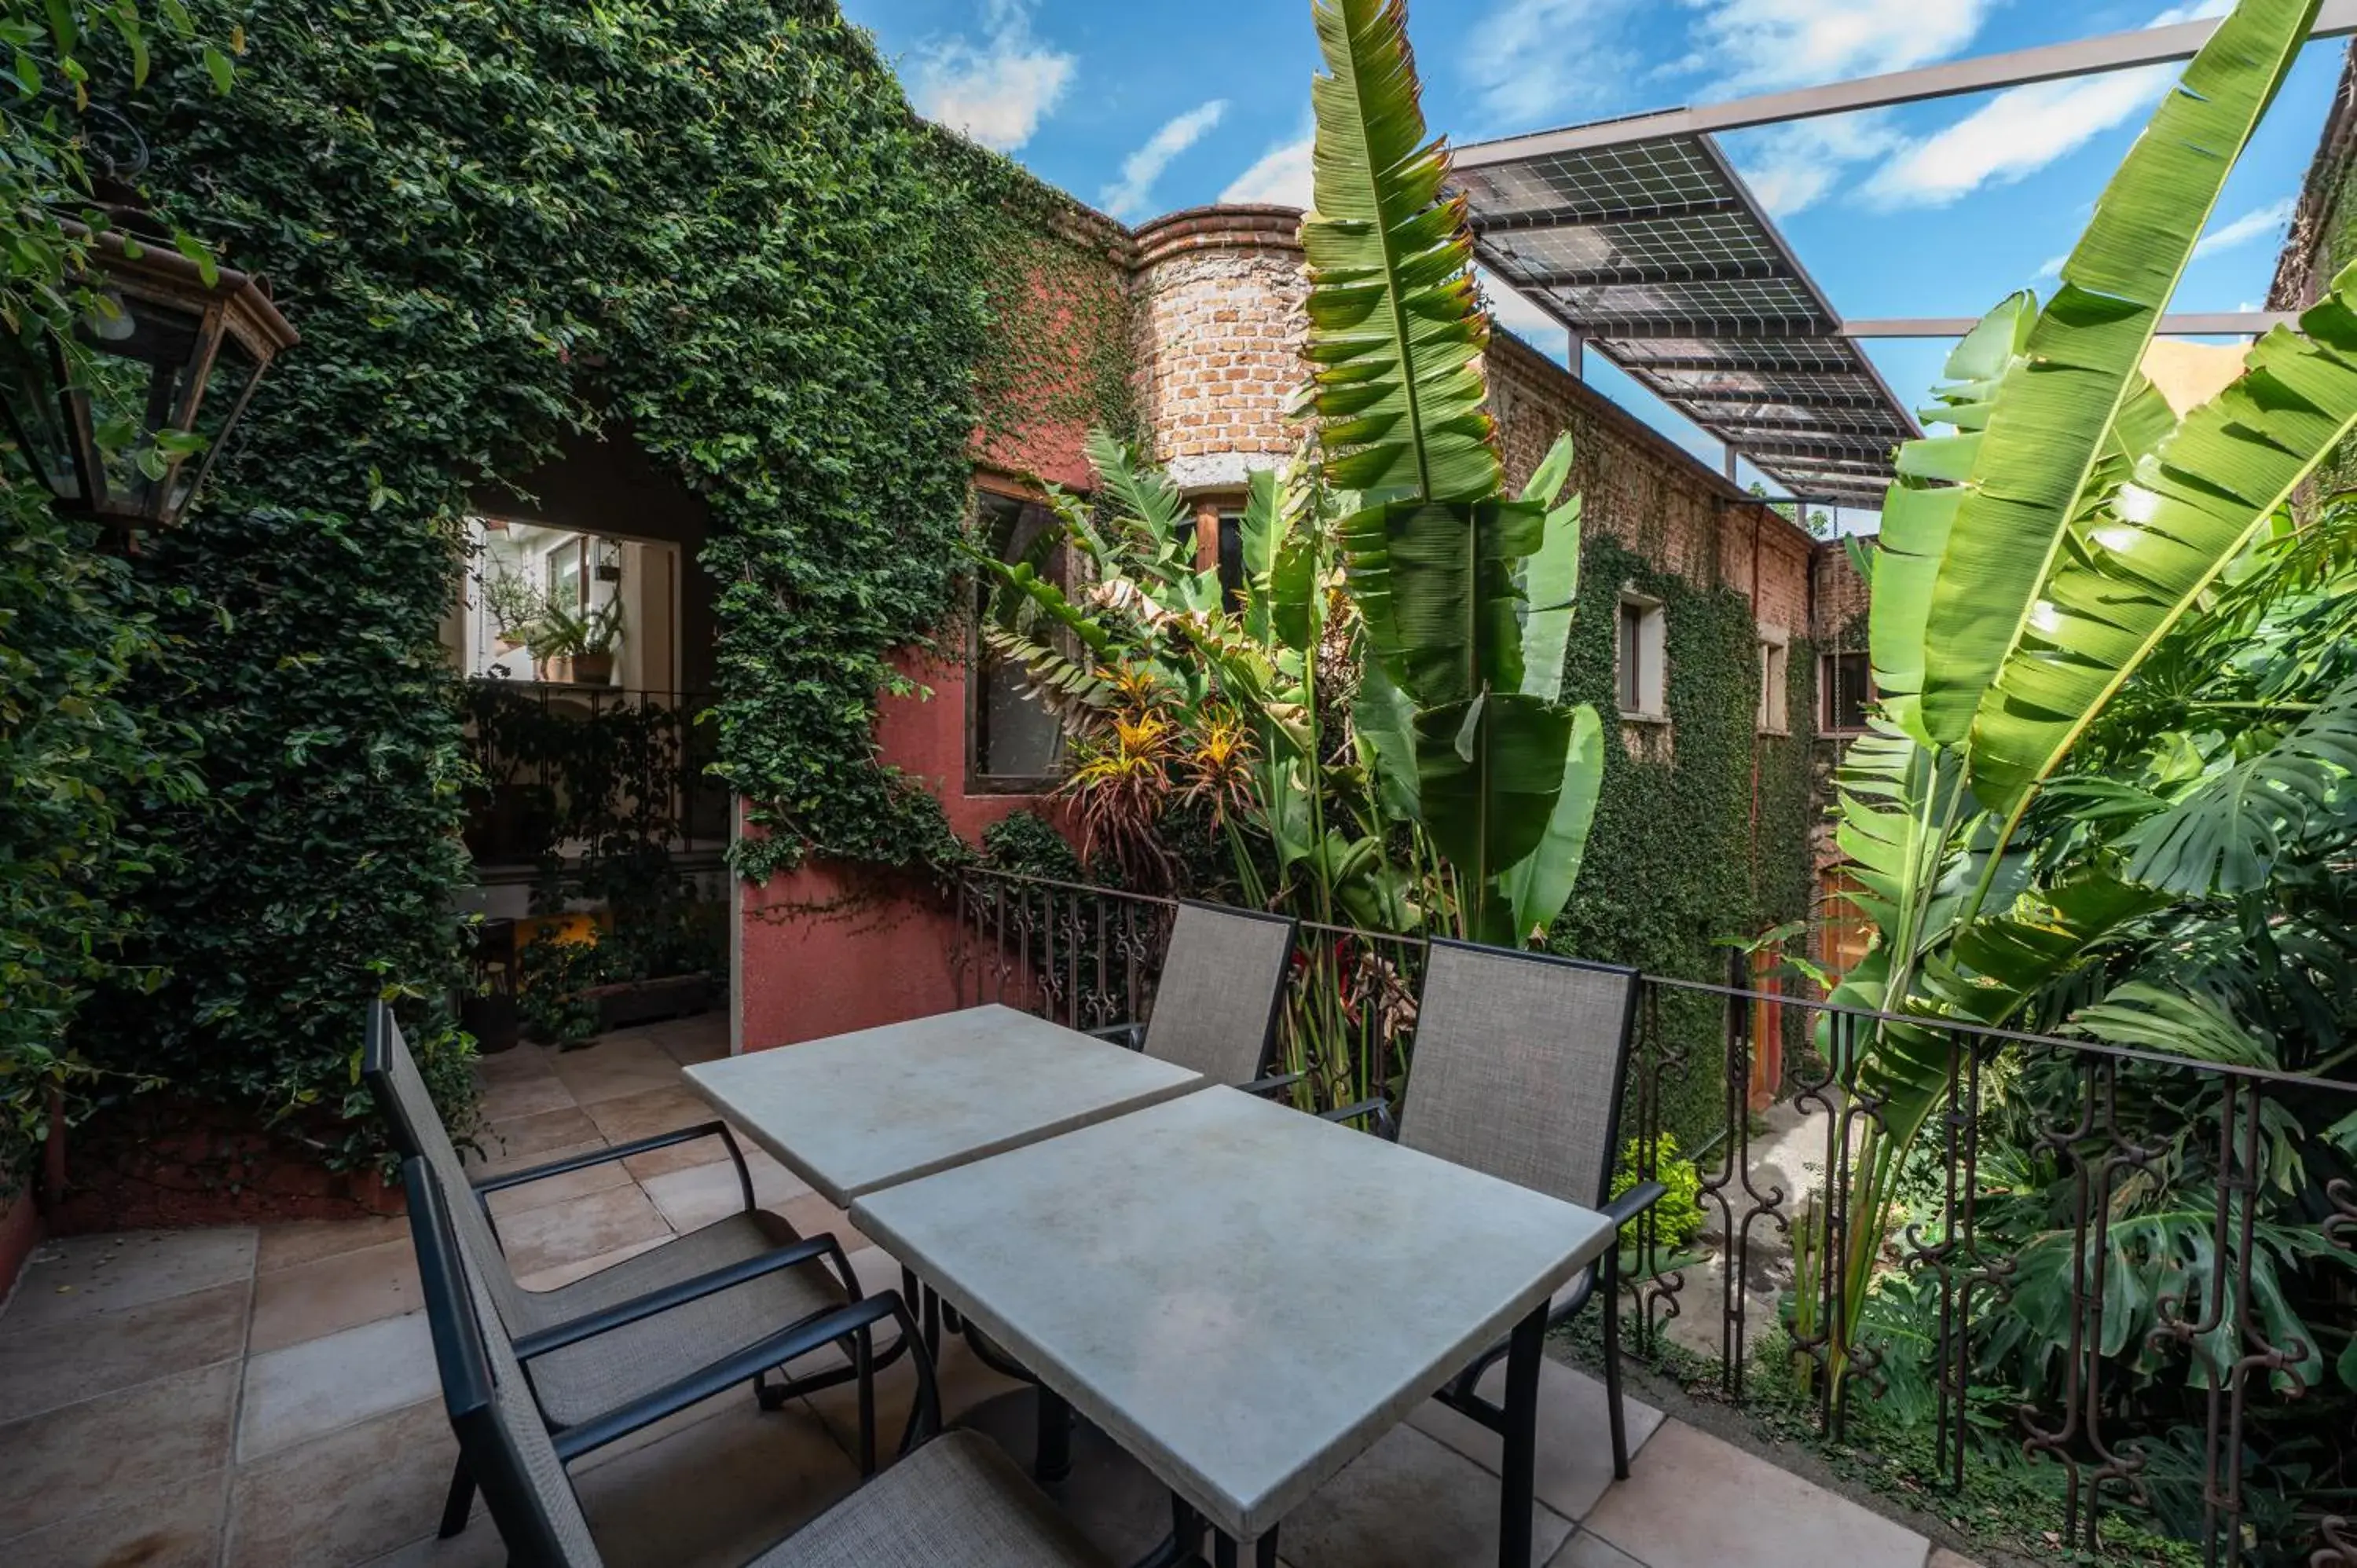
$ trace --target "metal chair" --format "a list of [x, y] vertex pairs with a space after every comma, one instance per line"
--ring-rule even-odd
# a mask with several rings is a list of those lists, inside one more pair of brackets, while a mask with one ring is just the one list
[[1299, 1073], [1261, 1077], [1280, 1016], [1298, 921], [1289, 917], [1180, 899], [1149, 1018], [1089, 1031], [1249, 1092], [1272, 1093], [1298, 1081]]
[[[1612, 1197], [1620, 1110], [1634, 1037], [1638, 971], [1436, 939], [1431, 943], [1410, 1072], [1395, 1129], [1383, 1100], [1371, 1100], [1325, 1113], [1338, 1122], [1372, 1117], [1377, 1131], [1406, 1146], [1604, 1214], [1623, 1227], [1664, 1196], [1663, 1185], [1648, 1181]], [[1549, 1329], [1567, 1320], [1600, 1294], [1604, 1311], [1605, 1373], [1616, 1477], [1628, 1477], [1628, 1460], [1619, 1361], [1618, 1245], [1559, 1292], [1548, 1312]], [[1482, 1374], [1509, 1349], [1501, 1340], [1449, 1381], [1435, 1397], [1494, 1431], [1504, 1432], [1504, 1411], [1476, 1391]]]
[[[780, 1326], [809, 1321], [862, 1299], [858, 1280], [833, 1236], [802, 1239], [784, 1219], [756, 1207], [748, 1169], [726, 1124], [715, 1121], [476, 1182], [470, 1181], [388, 1007], [380, 1000], [370, 1006], [361, 1069], [400, 1155], [426, 1160], [451, 1194], [457, 1230], [475, 1256], [485, 1291], [524, 1362], [542, 1419], [552, 1432], [600, 1429], [618, 1410], [634, 1407], [683, 1379], [774, 1337]], [[488, 1194], [695, 1139], [721, 1137], [737, 1165], [746, 1209], [561, 1287], [539, 1292], [523, 1289], [508, 1265], [485, 1201]], [[868, 1338], [857, 1337], [842, 1345], [850, 1363], [770, 1385], [766, 1364], [746, 1373], [764, 1408], [776, 1408], [793, 1396], [858, 1379], [862, 1463], [873, 1470], [872, 1374], [906, 1348], [898, 1341], [879, 1361]], [[441, 1530], [446, 1538], [464, 1529], [474, 1485], [463, 1466], [454, 1479]]]
[[[916, 1329], [897, 1293], [888, 1291], [771, 1335], [591, 1424], [551, 1436], [533, 1404], [518, 1353], [498, 1310], [492, 1277], [473, 1267], [452, 1219], [468, 1203], [449, 1197], [429, 1161], [412, 1157], [404, 1168], [425, 1301], [448, 1412], [467, 1471], [479, 1477], [485, 1501], [516, 1568], [598, 1568], [601, 1559], [565, 1464], [578, 1454], [780, 1363], [894, 1320], [905, 1344]], [[919, 1355], [917, 1393], [897, 1465], [748, 1564], [746, 1568], [900, 1568], [954, 1563], [968, 1568], [1104, 1568], [1103, 1560], [986, 1437], [965, 1432], [921, 1441], [939, 1429], [940, 1397], [930, 1361]], [[588, 1341], [599, 1353], [620, 1353], [618, 1348]]]

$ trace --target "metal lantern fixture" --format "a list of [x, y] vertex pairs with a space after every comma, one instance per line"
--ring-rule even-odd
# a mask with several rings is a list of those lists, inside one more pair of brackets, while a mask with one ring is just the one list
[[[87, 283], [110, 307], [75, 325], [83, 360], [71, 375], [62, 344], [51, 336], [37, 348], [5, 338], [5, 381], [0, 384], [9, 432], [25, 460], [53, 492], [58, 510], [91, 518], [130, 534], [178, 522], [273, 358], [298, 339], [255, 277], [222, 267], [210, 277], [166, 241], [118, 227], [87, 237]], [[138, 224], [141, 215], [118, 209], [117, 221]]]

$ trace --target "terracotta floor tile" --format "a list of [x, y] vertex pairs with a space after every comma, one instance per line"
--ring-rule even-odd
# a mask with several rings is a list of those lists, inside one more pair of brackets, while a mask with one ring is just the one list
[[16, 1568], [212, 1568], [219, 1559], [222, 1507], [221, 1477], [208, 1474], [131, 1498], [92, 1498], [93, 1510], [0, 1544], [0, 1559]]
[[[531, 1209], [570, 1201], [608, 1188], [629, 1184], [632, 1178], [620, 1161], [610, 1161], [589, 1165], [569, 1173], [490, 1193], [487, 1204], [495, 1219]], [[552, 1160], [605, 1146], [600, 1144], [549, 1155], [544, 1158]]]
[[418, 1310], [423, 1304], [413, 1242], [404, 1238], [263, 1275], [256, 1283], [251, 1353], [258, 1355], [352, 1327]]
[[581, 1105], [589, 1106], [604, 1101], [679, 1086], [681, 1066], [650, 1036], [628, 1037], [616, 1034], [588, 1047], [556, 1054], [550, 1066]]
[[520, 1117], [575, 1108], [577, 1103], [567, 1086], [554, 1072], [515, 1076], [486, 1082], [479, 1106], [482, 1116], [492, 1122], [514, 1120]]
[[[640, 1184], [674, 1230], [683, 1232], [705, 1226], [744, 1208], [742, 1184], [735, 1163], [724, 1157], [719, 1161], [645, 1177]], [[791, 1201], [811, 1192], [807, 1185], [779, 1164], [756, 1151], [748, 1151], [747, 1170], [752, 1179], [756, 1206], [781, 1213]]]
[[665, 1026], [661, 1042], [665, 1051], [683, 1066], [722, 1058], [729, 1054], [730, 1032], [726, 1014], [716, 1012], [696, 1019], [685, 1020]]
[[[1677, 1421], [1668, 1421], [1654, 1434], [1629, 1480], [1613, 1486], [1583, 1522], [1584, 1528], [1653, 1568], [1923, 1568], [1930, 1549], [1926, 1539], [1744, 1451]], [[1709, 1498], [1709, 1507], [1694, 1507], [1695, 1498]]]
[[813, 1190], [774, 1208], [802, 1237], [811, 1237], [822, 1234], [832, 1234], [848, 1254], [874, 1247], [874, 1243], [853, 1225], [846, 1213]]
[[663, 1235], [648, 1237], [604, 1254], [544, 1269], [518, 1277], [517, 1283], [527, 1291], [536, 1293], [553, 1290], [615, 1264], [655, 1246], [664, 1244], [670, 1238], [667, 1230]]
[[[595, 1102], [587, 1108], [599, 1131], [608, 1143], [617, 1144], [662, 1133], [715, 1122], [718, 1118], [710, 1104], [683, 1087], [677, 1085]], [[633, 1176], [641, 1180], [671, 1172], [728, 1159], [726, 1144], [715, 1134], [630, 1157], [625, 1163]], [[738, 1137], [740, 1149], [748, 1141]]]
[[746, 1397], [721, 1412], [612, 1461], [580, 1472], [576, 1484], [605, 1563], [611, 1568], [735, 1568], [772, 1545], [856, 1487], [857, 1469], [817, 1421], [802, 1410], [759, 1412]]
[[425, 1314], [418, 1312], [357, 1326], [253, 1357], [246, 1364], [235, 1459], [242, 1466], [376, 1416], [438, 1395], [439, 1385]]
[[[1489, 1568], [1499, 1560], [1500, 1495], [1497, 1478], [1449, 1447], [1411, 1426], [1401, 1426], [1388, 1434], [1283, 1521], [1280, 1544], [1285, 1559], [1301, 1568]], [[1570, 1534], [1571, 1523], [1540, 1505], [1534, 1507], [1534, 1561], [1544, 1563]]]
[[236, 1364], [225, 1363], [172, 1375], [0, 1427], [0, 1541], [81, 1516], [122, 1498], [156, 1491], [202, 1477], [218, 1477], [229, 1459], [232, 1399], [238, 1383]]
[[47, 1244], [30, 1260], [8, 1305], [5, 1324], [10, 1331], [18, 1331], [81, 1317], [89, 1313], [114, 1311], [253, 1277], [257, 1251], [257, 1232], [250, 1227], [193, 1230], [138, 1231], [70, 1237]]
[[344, 1220], [296, 1221], [264, 1227], [260, 1233], [258, 1271], [264, 1273], [391, 1241], [409, 1240], [410, 1231], [406, 1217], [395, 1216]]
[[1547, 1568], [1648, 1568], [1644, 1564], [1598, 1537], [1582, 1530], [1577, 1530], [1549, 1564]]
[[360, 1568], [507, 1568], [510, 1557], [492, 1523], [479, 1509], [475, 1520], [460, 1536], [446, 1541], [430, 1534], [383, 1555], [367, 1560]]
[[[1542, 1362], [1534, 1492], [1539, 1500], [1568, 1520], [1585, 1517], [1612, 1481], [1607, 1405], [1601, 1381], [1549, 1359]], [[1497, 1475], [1502, 1461], [1502, 1439], [1495, 1433], [1436, 1401], [1427, 1400], [1408, 1413], [1408, 1422]], [[1629, 1448], [1633, 1459], [1663, 1420], [1663, 1413], [1630, 1397], [1623, 1405]], [[1502, 1359], [1486, 1372], [1478, 1391], [1495, 1402], [1503, 1398], [1505, 1366]]]
[[[438, 1397], [381, 1415], [237, 1468], [231, 1510], [231, 1562], [238, 1568], [339, 1568], [375, 1557], [435, 1532], [458, 1449]], [[467, 1534], [497, 1535], [486, 1512], [479, 1507]]]
[[571, 1203], [523, 1211], [500, 1221], [499, 1230], [511, 1269], [518, 1278], [605, 1254], [651, 1238], [667, 1238], [672, 1232], [658, 1210], [635, 1183], [589, 1194]]
[[479, 1140], [481, 1159], [468, 1158], [466, 1169], [471, 1180], [528, 1167], [586, 1147], [600, 1146], [605, 1141], [587, 1114], [577, 1108], [525, 1116], [485, 1129]]
[[82, 1316], [36, 1327], [0, 1323], [0, 1410], [17, 1420], [177, 1373], [234, 1359], [244, 1351], [251, 1285], [241, 1281], [107, 1313], [100, 1323]]

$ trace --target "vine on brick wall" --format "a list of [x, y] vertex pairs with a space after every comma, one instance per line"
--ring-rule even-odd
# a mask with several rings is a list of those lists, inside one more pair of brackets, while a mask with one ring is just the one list
[[[1607, 744], [1605, 774], [1580, 878], [1548, 945], [1562, 953], [1636, 966], [1652, 973], [1724, 983], [1730, 960], [1722, 939], [1746, 937], [1810, 912], [1812, 875], [1810, 772], [1815, 708], [1815, 657], [1811, 644], [1796, 640], [1788, 653], [1788, 736], [1758, 736], [1759, 658], [1757, 624], [1743, 595], [1699, 586], [1652, 566], [1647, 557], [1609, 535], [1591, 533], [1584, 542], [1580, 597], [1566, 660], [1566, 699], [1616, 711], [1618, 602], [1624, 585], [1662, 602], [1666, 647], [1668, 731], [1648, 738], [1643, 760], [1621, 744]], [[1724, 1094], [1716, 1068], [1723, 1039], [1723, 1008], [1715, 999], [1670, 996], [1663, 1001], [1663, 1022], [1667, 1042], [1695, 1067], [1672, 1083], [1664, 1124], [1690, 1149], [1719, 1131]], [[1759, 814], [1754, 845], [1752, 774], [1754, 740], [1760, 746]]]
[[[404, 995], [428, 1016], [454, 978], [462, 758], [455, 685], [435, 636], [459, 568], [454, 541], [468, 492], [530, 473], [566, 432], [617, 423], [705, 496], [713, 525], [703, 564], [719, 577], [720, 771], [757, 806], [752, 875], [815, 852], [897, 865], [931, 858], [952, 843], [937, 801], [877, 763], [871, 729], [877, 692], [898, 686], [888, 655], [932, 630], [952, 601], [976, 407], [968, 374], [988, 343], [984, 209], [1006, 185], [915, 122], [871, 43], [825, 0], [616, 0], [590, 10], [466, 0], [202, 0], [199, 26], [243, 25], [239, 91], [216, 101], [182, 68], [133, 95], [170, 214], [238, 264], [267, 273], [305, 340], [271, 375], [199, 516], [141, 563], [142, 577], [194, 592], [159, 628], [186, 647], [155, 693], [202, 738], [210, 808], [165, 809], [156, 823], [188, 853], [147, 886], [145, 958], [172, 976], [156, 996], [113, 993], [84, 1032], [94, 1058], [167, 1070], [178, 1086], [309, 1139], [339, 1162], [367, 1158], [375, 1138], [352, 1069], [364, 996]], [[419, 1030], [442, 1089], [463, 1093], [464, 1048], [446, 1029]]]

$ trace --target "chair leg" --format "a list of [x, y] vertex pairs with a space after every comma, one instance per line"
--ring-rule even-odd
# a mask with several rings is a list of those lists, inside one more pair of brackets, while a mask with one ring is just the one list
[[1615, 1479], [1629, 1479], [1630, 1470], [1620, 1364], [1619, 1304], [1617, 1247], [1607, 1253], [1599, 1283], [1603, 1292], [1605, 1380]]
[[859, 1461], [863, 1478], [874, 1477], [876, 1470], [876, 1406], [871, 1329], [863, 1326], [856, 1334], [853, 1360], [856, 1368], [859, 1429]]
[[468, 1523], [476, 1490], [471, 1475], [462, 1458], [456, 1466], [447, 1498], [445, 1509], [438, 1530], [440, 1539], [450, 1539], [461, 1533]]

